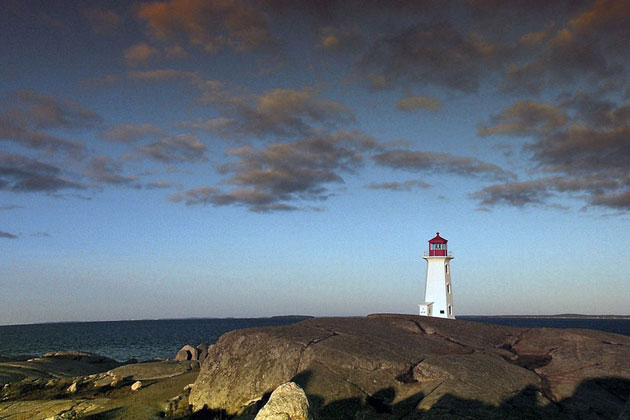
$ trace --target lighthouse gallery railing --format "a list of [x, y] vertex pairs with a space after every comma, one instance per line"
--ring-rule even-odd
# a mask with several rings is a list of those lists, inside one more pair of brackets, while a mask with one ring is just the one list
[[[426, 257], [431, 256], [430, 253], [430, 251], [424, 251], [424, 252], [423, 256]], [[452, 251], [448, 251], [447, 256], [449, 257], [453, 257], [453, 253]]]

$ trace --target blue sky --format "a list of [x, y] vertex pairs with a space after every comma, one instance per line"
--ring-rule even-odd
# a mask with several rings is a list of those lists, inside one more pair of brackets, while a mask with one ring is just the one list
[[0, 4], [0, 180], [0, 324], [77, 320], [104, 320], [203, 316], [360, 315], [376, 312], [415, 313], [423, 293], [426, 264], [420, 257], [437, 230], [450, 241], [456, 314], [630, 314], [630, 173], [630, 8], [624, 1], [496, 1], [492, 0], [359, 2], [205, 0], [48, 2], [8, 0]]

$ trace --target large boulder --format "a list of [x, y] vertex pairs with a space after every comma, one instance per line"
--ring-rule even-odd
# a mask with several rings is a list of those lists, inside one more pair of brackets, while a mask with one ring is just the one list
[[308, 396], [315, 418], [375, 418], [390, 413], [399, 417], [424, 415], [428, 418], [454, 415], [472, 418], [529, 417], [563, 418], [573, 411], [594, 413], [596, 418], [616, 418], [622, 412], [630, 391], [630, 337], [586, 330], [521, 329], [480, 323], [405, 315], [374, 315], [366, 318], [315, 318], [294, 325], [233, 331], [223, 335], [211, 349], [192, 390], [189, 400], [195, 411], [204, 408], [232, 415], [249, 412], [283, 382], [293, 381], [302, 387]]

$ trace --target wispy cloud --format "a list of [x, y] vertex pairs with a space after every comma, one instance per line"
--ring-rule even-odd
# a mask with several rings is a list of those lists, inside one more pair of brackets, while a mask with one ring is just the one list
[[128, 48], [124, 51], [123, 57], [128, 64], [134, 66], [146, 63], [153, 58], [159, 55], [159, 51], [155, 48], [143, 42], [140, 42]]
[[510, 55], [506, 47], [488, 41], [477, 35], [466, 35], [447, 23], [438, 24], [420, 24], [406, 28], [394, 34], [385, 35], [378, 39], [360, 60], [358, 66], [361, 73], [371, 80], [372, 87], [379, 88], [412, 85], [435, 85], [463, 92], [475, 92], [479, 88], [482, 78], [497, 67], [497, 62], [504, 60]]
[[106, 156], [98, 156], [91, 159], [86, 169], [88, 176], [99, 182], [108, 184], [117, 185], [129, 184], [137, 178], [133, 176], [127, 176], [122, 174], [122, 164]]
[[6, 97], [0, 105], [0, 140], [11, 141], [32, 149], [40, 149], [53, 152], [60, 151], [75, 155], [83, 153], [86, 146], [81, 142], [70, 140], [48, 132], [48, 130], [64, 129], [68, 130], [94, 127], [102, 122], [102, 118], [98, 114], [71, 101], [53, 97], [27, 90], [13, 92]]
[[446, 173], [463, 176], [478, 176], [486, 178], [503, 180], [516, 178], [514, 174], [494, 164], [484, 162], [471, 157], [458, 156], [446, 153], [426, 152], [398, 149], [383, 152], [372, 157], [378, 165], [395, 169], [399, 169], [416, 172], [431, 172]]
[[2, 205], [1, 207], [0, 205], [0, 210], [10, 210], [24, 208], [23, 206], [15, 205]]
[[415, 189], [423, 189], [430, 188], [431, 185], [421, 180], [407, 180], [402, 182], [396, 181], [377, 183], [369, 183], [366, 187], [370, 189], [381, 190], [386, 190], [399, 192], [402, 191], [411, 191]]
[[492, 186], [483, 189], [472, 196], [486, 205], [502, 203], [520, 206], [538, 203], [549, 197], [548, 192], [580, 192], [584, 201], [589, 205], [618, 208], [628, 204], [625, 199], [630, 191], [630, 177], [627, 172], [630, 165], [630, 127], [627, 122], [630, 115], [630, 105], [617, 105], [613, 102], [585, 92], [579, 92], [575, 94], [559, 96], [559, 105], [543, 104], [521, 101], [491, 118], [491, 122], [480, 129], [481, 135], [500, 134], [529, 137], [523, 148], [531, 154], [532, 161], [538, 169], [553, 176], [536, 181]]
[[481, 125], [478, 131], [478, 135], [482, 136], [495, 135], [499, 134], [517, 136], [524, 136], [549, 133], [565, 125], [568, 120], [568, 115], [565, 110], [557, 106], [551, 104], [539, 103], [532, 101], [520, 101], [506, 108], [498, 114], [491, 116], [490, 121]]
[[195, 135], [189, 134], [180, 134], [173, 136], [165, 137], [155, 142], [136, 148], [137, 152], [142, 156], [165, 163], [190, 162], [206, 161], [205, 153], [207, 149], [206, 145], [199, 140]]
[[223, 114], [219, 117], [182, 123], [182, 127], [204, 129], [227, 138], [240, 138], [251, 136], [260, 138], [270, 136], [279, 137], [298, 137], [312, 135], [319, 129], [328, 130], [353, 121], [354, 117], [350, 109], [340, 103], [321, 97], [316, 88], [294, 89], [275, 89], [256, 94], [249, 92], [238, 86], [229, 86], [219, 81], [207, 81], [201, 87], [203, 93], [199, 103], [215, 106]]
[[313, 137], [293, 142], [273, 144], [261, 149], [248, 146], [231, 149], [228, 155], [236, 157], [237, 161], [223, 165], [219, 168], [221, 173], [230, 174], [225, 184], [236, 187], [228, 191], [212, 186], [204, 186], [195, 188], [170, 196], [170, 200], [176, 202], [184, 201], [187, 205], [204, 204], [211, 204], [215, 206], [232, 205], [242, 205], [253, 211], [293, 210], [299, 207], [295, 204], [302, 201], [323, 200], [332, 195], [326, 185], [333, 183], [344, 183], [342, 173], [353, 173], [364, 161], [362, 152], [374, 150], [382, 147], [376, 140], [362, 133], [344, 131], [320, 137]]
[[53, 165], [46, 163], [17, 154], [4, 153], [0, 153], [0, 190], [19, 192], [54, 192], [67, 189], [85, 189], [84, 185], [63, 176], [61, 169]]
[[109, 128], [103, 133], [102, 138], [108, 140], [124, 143], [131, 143], [143, 138], [161, 136], [165, 134], [163, 129], [152, 124], [119, 124]]
[[396, 103], [397, 109], [404, 111], [411, 111], [419, 109], [423, 109], [427, 111], [434, 112], [438, 111], [442, 106], [441, 101], [437, 98], [426, 96], [410, 96], [399, 99]]
[[0, 238], [11, 239], [17, 239], [18, 237], [19, 236], [3, 231], [0, 230]]
[[227, 48], [239, 51], [249, 51], [271, 45], [272, 39], [265, 15], [260, 11], [239, 0], [226, 0], [209, 2], [204, 0], [167, 0], [144, 3], [139, 6], [138, 16], [146, 21], [154, 36], [160, 40], [199, 48], [210, 53], [215, 53]]

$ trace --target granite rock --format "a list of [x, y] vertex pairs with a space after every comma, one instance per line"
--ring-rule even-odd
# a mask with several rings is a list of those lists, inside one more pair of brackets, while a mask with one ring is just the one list
[[413, 418], [423, 415], [427, 418], [448, 418], [452, 415], [473, 418], [571, 418], [572, 413], [593, 413], [592, 418], [618, 418], [630, 397], [630, 337], [585, 330], [523, 329], [456, 320], [390, 314], [356, 318], [315, 318], [288, 326], [257, 328], [229, 332], [223, 335], [210, 351], [191, 392], [189, 400], [195, 410], [205, 409], [237, 416], [249, 410], [253, 404], [259, 404], [280, 384], [291, 381], [301, 386], [307, 394], [315, 418], [380, 418], [384, 415]]
[[274, 390], [265, 406], [256, 415], [255, 420], [311, 420], [309, 403], [306, 395], [302, 389], [296, 384], [292, 382], [288, 382], [281, 385]]

